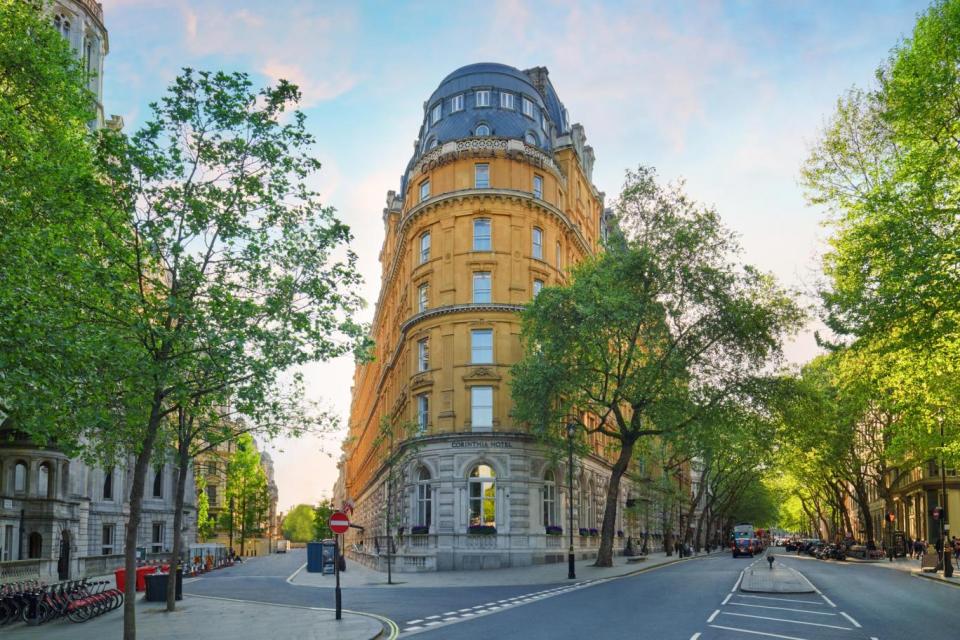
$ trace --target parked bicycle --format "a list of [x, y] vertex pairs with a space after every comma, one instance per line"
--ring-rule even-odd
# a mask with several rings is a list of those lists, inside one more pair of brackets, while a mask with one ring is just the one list
[[0, 626], [17, 621], [22, 621], [31, 625], [38, 625], [60, 618], [65, 617], [72, 622], [82, 622], [117, 608], [123, 604], [123, 593], [116, 588], [108, 587], [109, 581], [91, 581], [85, 579], [77, 581], [67, 581], [48, 586], [34, 581], [11, 584], [0, 588]]

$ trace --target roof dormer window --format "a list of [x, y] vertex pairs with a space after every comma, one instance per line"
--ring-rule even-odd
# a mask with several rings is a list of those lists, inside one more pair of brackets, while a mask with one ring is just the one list
[[524, 97], [522, 100], [522, 111], [525, 116], [532, 118], [534, 118], [534, 107], [533, 102], [528, 99]]
[[451, 113], [462, 111], [464, 108], [464, 97], [462, 93], [451, 98]]
[[504, 92], [500, 92], [500, 104], [501, 108], [513, 110], [514, 108], [514, 95], [510, 93]]
[[475, 93], [475, 107], [490, 107], [490, 90], [477, 90]]
[[431, 123], [434, 124], [438, 122], [441, 118], [442, 114], [442, 103], [439, 103], [433, 107], [431, 114]]
[[480, 124], [476, 127], [474, 135], [480, 137], [485, 136], [489, 136], [491, 132], [489, 126], [485, 124]]

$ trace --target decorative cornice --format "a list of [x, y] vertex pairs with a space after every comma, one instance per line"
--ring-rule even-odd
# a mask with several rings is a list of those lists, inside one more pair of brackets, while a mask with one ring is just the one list
[[[426, 319], [438, 316], [458, 313], [473, 312], [498, 312], [517, 313], [523, 310], [526, 306], [522, 305], [500, 303], [470, 303], [466, 304], [447, 305], [428, 309], [413, 316], [403, 323], [400, 327], [401, 340], [411, 327]], [[396, 353], [399, 353], [399, 345]]]
[[487, 157], [503, 157], [523, 161], [551, 172], [567, 189], [567, 179], [552, 157], [522, 140], [492, 137], [471, 137], [448, 142], [430, 151], [422, 156], [410, 171], [408, 177], [408, 184], [413, 184], [417, 176], [436, 168], [460, 159], [471, 159]]

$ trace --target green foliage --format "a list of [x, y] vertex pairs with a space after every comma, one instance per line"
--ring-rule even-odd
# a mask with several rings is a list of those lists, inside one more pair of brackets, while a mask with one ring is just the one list
[[780, 510], [775, 494], [758, 476], [754, 481], [747, 484], [743, 491], [739, 493], [735, 502], [729, 507], [728, 513], [732, 522], [751, 522], [756, 527], [765, 529], [775, 525], [779, 522]]
[[241, 549], [246, 539], [261, 534], [269, 505], [269, 496], [266, 476], [261, 464], [260, 457], [249, 434], [244, 434], [237, 439], [236, 448], [227, 465], [226, 499], [231, 507], [224, 511], [225, 528], [232, 528], [235, 537], [239, 538]]
[[197, 537], [200, 542], [204, 542], [214, 536], [216, 529], [216, 523], [209, 514], [209, 500], [206, 491], [200, 491], [197, 501]]
[[314, 510], [315, 515], [314, 524], [313, 540], [319, 541], [334, 538], [333, 533], [329, 526], [329, 521], [330, 517], [336, 510], [331, 499], [324, 499], [319, 502]]
[[291, 509], [284, 519], [282, 527], [284, 537], [293, 542], [307, 542], [314, 539], [316, 527], [316, 513], [315, 508], [305, 504], [300, 504]]

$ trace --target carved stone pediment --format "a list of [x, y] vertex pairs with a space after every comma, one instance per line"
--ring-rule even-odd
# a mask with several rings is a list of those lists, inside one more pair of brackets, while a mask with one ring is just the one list
[[490, 366], [491, 367], [475, 367], [463, 376], [463, 381], [498, 381], [502, 379], [494, 367]]
[[433, 377], [428, 373], [422, 373], [415, 376], [411, 379], [410, 386], [411, 390], [416, 390], [423, 387], [433, 385]]

